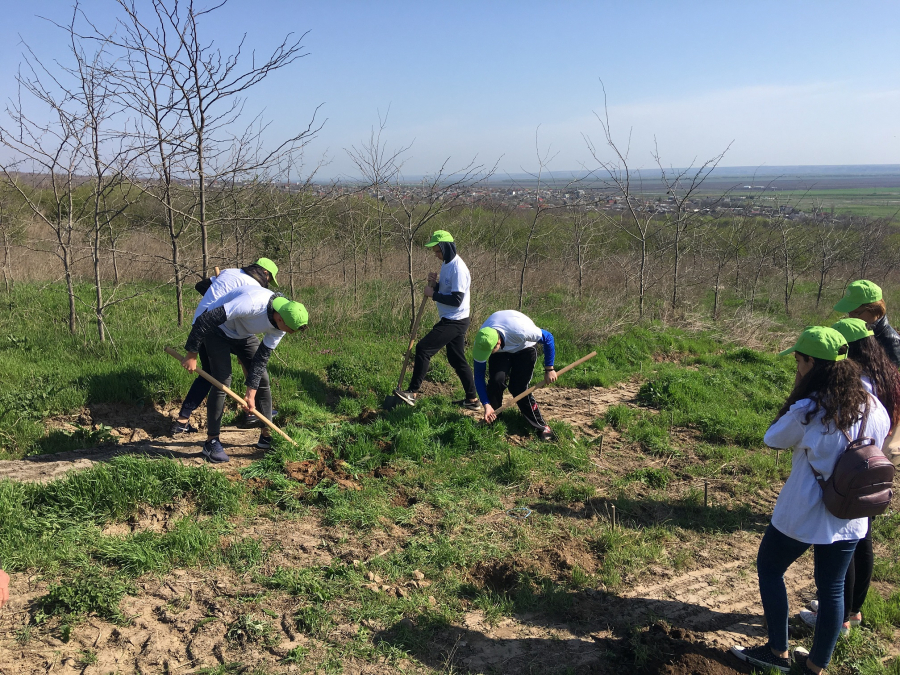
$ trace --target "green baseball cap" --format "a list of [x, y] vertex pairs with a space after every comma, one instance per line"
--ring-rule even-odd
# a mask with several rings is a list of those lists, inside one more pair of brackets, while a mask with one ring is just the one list
[[873, 331], [869, 329], [865, 321], [857, 318], [846, 318], [840, 320], [832, 325], [832, 328], [836, 330], [842, 334], [848, 343], [863, 339], [874, 335]]
[[844, 297], [834, 306], [834, 310], [841, 312], [850, 312], [865, 304], [876, 302], [882, 299], [882, 289], [876, 284], [867, 280], [859, 280], [851, 283], [847, 286]]
[[473, 360], [481, 362], [486, 361], [499, 341], [499, 332], [492, 328], [481, 328], [476, 335], [473, 350]]
[[450, 233], [444, 230], [438, 230], [433, 233], [432, 237], [429, 242], [425, 244], [425, 247], [432, 247], [436, 245], [441, 242], [453, 242], [454, 240]]
[[790, 348], [779, 353], [780, 357], [794, 352], [798, 352], [811, 357], [832, 361], [839, 361], [846, 358], [846, 353], [840, 354], [841, 347], [847, 347], [847, 342], [843, 335], [833, 328], [821, 326], [812, 326], [803, 331], [798, 338], [796, 343]]
[[276, 278], [277, 273], [278, 269], [277, 265], [271, 260], [267, 258], [259, 258], [255, 263], [270, 273], [272, 278], [272, 283], [277, 286], [278, 284]]
[[297, 330], [308, 323], [308, 313], [304, 305], [298, 302], [291, 301], [284, 297], [276, 297], [272, 302], [273, 310], [278, 312], [285, 324], [293, 330]]

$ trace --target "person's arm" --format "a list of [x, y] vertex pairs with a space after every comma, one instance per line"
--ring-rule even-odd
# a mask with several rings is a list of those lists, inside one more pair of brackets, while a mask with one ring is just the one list
[[9, 590], [10, 576], [4, 571], [0, 569], [0, 607], [2, 607], [9, 601]]
[[440, 293], [439, 294], [436, 288], [432, 295], [434, 301], [442, 304], [454, 307], [459, 307], [463, 302], [465, 295], [463, 292], [459, 291], [446, 294]]
[[262, 343], [257, 350], [251, 363], [248, 369], [246, 384], [245, 399], [248, 405], [248, 410], [255, 410], [255, 396], [262, 377], [266, 371], [267, 364], [273, 351], [274, 350]]
[[227, 315], [224, 307], [219, 307], [212, 310], [207, 310], [196, 319], [192, 327], [191, 331], [185, 344], [186, 355], [182, 362], [183, 367], [190, 372], [196, 372], [197, 354], [205, 336], [217, 327], [227, 321]]
[[807, 398], [794, 404], [788, 411], [771, 425], [764, 436], [764, 443], [770, 448], [785, 449], [793, 447], [802, 440], [805, 431], [804, 426], [801, 422], [800, 415], [805, 416], [806, 407], [810, 402]]
[[555, 343], [553, 335], [547, 330], [541, 329], [542, 336], [540, 341], [543, 346], [544, 360], [545, 383], [549, 384], [556, 381], [558, 377], [554, 367], [555, 359]]

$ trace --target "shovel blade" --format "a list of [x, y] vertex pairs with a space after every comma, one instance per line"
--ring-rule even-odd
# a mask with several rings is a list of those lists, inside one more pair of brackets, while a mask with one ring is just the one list
[[397, 406], [399, 402], [397, 398], [394, 394], [391, 394], [386, 397], [383, 402], [382, 407], [385, 410], [391, 410]]

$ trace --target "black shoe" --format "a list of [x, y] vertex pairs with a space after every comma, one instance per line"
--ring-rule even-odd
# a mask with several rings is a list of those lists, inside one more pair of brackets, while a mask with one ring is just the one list
[[190, 421], [183, 423], [179, 422], [176, 418], [172, 425], [170, 435], [174, 436], [182, 434], [194, 433], [198, 432], [198, 428], [191, 425]]
[[272, 445], [272, 440], [271, 436], [261, 435], [259, 439], [256, 444], [256, 447], [262, 449], [270, 449]]
[[417, 398], [417, 392], [414, 392], [406, 390], [400, 390], [399, 388], [394, 391], [394, 395], [409, 406], [415, 406], [416, 396]]
[[746, 648], [736, 645], [731, 648], [730, 652], [739, 659], [743, 661], [762, 668], [772, 668], [788, 674], [791, 669], [791, 663], [789, 659], [780, 657], [772, 653], [768, 645], [751, 648]]
[[229, 457], [225, 452], [218, 438], [214, 438], [206, 441], [201, 451], [203, 456], [211, 463], [225, 463], [230, 461]]
[[539, 433], [540, 440], [548, 442], [555, 440], [555, 436], [552, 430], [549, 426], [545, 426], [544, 430]]
[[475, 411], [480, 411], [482, 408], [481, 402], [476, 399], [475, 401], [470, 401], [467, 399], [461, 399], [463, 400], [454, 401], [453, 404], [464, 408], [468, 410]]
[[[263, 424], [259, 417], [253, 413], [246, 413], [244, 420], [241, 426], [243, 428], [253, 428], [262, 426]], [[271, 416], [270, 421], [274, 419], [279, 411], [273, 409]]]

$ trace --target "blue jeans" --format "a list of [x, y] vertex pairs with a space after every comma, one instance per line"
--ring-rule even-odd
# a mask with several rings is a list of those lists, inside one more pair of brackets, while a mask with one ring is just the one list
[[[836, 542], [828, 545], [814, 544], [814, 576], [819, 604], [813, 643], [809, 658], [813, 663], [824, 668], [828, 665], [844, 619], [844, 579], [857, 543], [856, 539]], [[766, 530], [758, 551], [757, 566], [761, 599], [768, 628], [769, 647], [776, 652], [788, 651], [788, 601], [784, 578], [784, 574], [788, 567], [811, 546], [785, 535], [770, 524]]]

